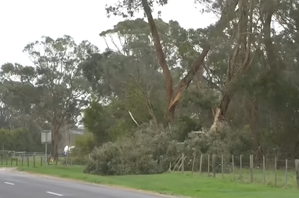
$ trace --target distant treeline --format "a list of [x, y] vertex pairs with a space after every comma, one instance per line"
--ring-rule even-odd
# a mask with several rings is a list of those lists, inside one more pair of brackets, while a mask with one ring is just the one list
[[4, 129], [0, 129], [0, 150], [6, 150], [21, 151], [34, 152], [41, 151], [43, 150], [43, 146], [41, 143], [40, 139], [40, 135], [34, 135], [27, 130], [23, 129], [12, 130]]

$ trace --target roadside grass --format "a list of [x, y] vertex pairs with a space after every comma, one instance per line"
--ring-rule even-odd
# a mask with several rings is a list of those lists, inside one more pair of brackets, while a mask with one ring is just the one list
[[53, 163], [46, 167], [42, 158], [30, 158], [28, 161], [24, 159], [17, 162], [16, 160], [0, 161], [0, 167], [16, 167], [21, 171], [55, 176], [64, 178], [73, 179], [94, 183], [106, 185], [119, 186], [156, 192], [163, 194], [188, 196], [192, 197], [207, 198], [265, 198], [269, 197], [276, 198], [290, 198], [296, 196], [299, 192], [295, 190], [296, 184], [296, 177], [294, 171], [289, 171], [287, 175], [288, 181], [288, 189], [284, 189], [285, 183], [285, 171], [277, 170], [277, 188], [274, 188], [275, 180], [275, 172], [270, 170], [266, 171], [266, 184], [263, 184], [263, 180], [264, 176], [263, 171], [258, 169], [254, 170], [254, 183], [250, 185], [250, 173], [248, 169], [240, 170], [236, 169], [234, 174], [224, 174], [222, 179], [222, 173], [216, 175], [216, 178], [208, 177], [206, 172], [200, 175], [196, 171], [192, 176], [191, 172], [185, 172], [183, 175], [177, 172], [168, 173], [156, 175], [140, 175], [118, 176], [100, 176], [85, 174], [83, 172], [84, 167], [80, 166], [69, 166], [61, 165], [62, 160], [56, 165]]
[[[117, 176], [100, 176], [85, 174], [83, 172], [84, 167], [80, 166], [73, 166], [51, 165], [49, 166], [38, 166], [34, 167], [30, 166], [18, 166], [18, 170], [23, 171], [48, 175], [71, 179], [75, 179], [98, 184], [126, 187], [143, 190], [157, 192], [162, 194], [177, 195], [204, 198], [252, 198], [292, 198], [298, 195], [298, 191], [294, 189], [275, 188], [260, 184], [255, 183], [251, 184], [245, 184], [246, 181], [242, 180], [237, 181], [232, 179], [231, 175], [224, 175], [223, 180], [221, 174], [218, 174], [216, 178], [208, 177], [207, 174], [200, 175], [197, 173], [191, 174], [189, 171], [182, 175], [177, 172], [168, 173], [156, 175], [139, 175]], [[290, 181], [295, 178], [289, 178], [292, 188], [295, 181]], [[242, 175], [248, 175], [244, 170]]]

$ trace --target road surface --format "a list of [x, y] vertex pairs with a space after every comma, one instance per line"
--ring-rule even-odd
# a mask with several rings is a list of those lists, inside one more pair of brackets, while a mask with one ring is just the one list
[[96, 185], [77, 182], [41, 176], [38, 176], [26, 173], [15, 171], [10, 171], [6, 169], [0, 169], [0, 198], [54, 198], [58, 197], [81, 198], [161, 198], [166, 196], [158, 196], [154, 195], [146, 194], [139, 192], [128, 191], [120, 189], [105, 187]]

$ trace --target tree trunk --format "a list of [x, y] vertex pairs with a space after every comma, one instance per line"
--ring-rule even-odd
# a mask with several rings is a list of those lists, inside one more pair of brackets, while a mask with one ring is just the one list
[[217, 132], [215, 131], [220, 131], [222, 128], [223, 124], [225, 120], [225, 115], [228, 108], [229, 104], [231, 100], [231, 97], [229, 93], [227, 92], [225, 92], [222, 97], [222, 99], [219, 105], [216, 109], [213, 123], [210, 129], [210, 131]]
[[56, 120], [54, 118], [54, 121], [52, 123], [52, 138], [51, 147], [52, 145], [51, 150], [51, 155], [54, 160], [57, 160], [58, 156], [58, 142], [59, 130], [59, 126]]
[[194, 78], [194, 77], [202, 64], [203, 64], [204, 60], [207, 55], [209, 51], [211, 46], [208, 43], [203, 49], [202, 53], [201, 53], [195, 61], [185, 77], [181, 80], [176, 92], [176, 93], [172, 98], [171, 102], [169, 103], [168, 110], [170, 118], [173, 119], [174, 117], [175, 108], [180, 98], [183, 91], [183, 90], [187, 89], [189, 85]]
[[56, 160], [58, 156], [58, 132], [57, 132], [53, 130], [52, 135], [52, 140], [51, 147], [52, 145], [51, 151], [51, 155], [54, 160]]
[[145, 12], [147, 16], [148, 21], [153, 39], [157, 58], [162, 69], [164, 77], [166, 88], [166, 94], [167, 106], [165, 114], [166, 115], [166, 119], [173, 118], [174, 116], [174, 111], [170, 112], [168, 107], [171, 102], [173, 94], [173, 82], [165, 57], [161, 44], [160, 39], [156, 25], [152, 16], [150, 7], [147, 0], [142, 0], [142, 4]]
[[[174, 119], [176, 106], [182, 94], [183, 90], [187, 89], [190, 83], [193, 79], [199, 67], [203, 64], [204, 60], [208, 53], [212, 45], [208, 42], [203, 48], [202, 52], [194, 62], [187, 74], [181, 81], [179, 85], [176, 90], [177, 90], [175, 94], [173, 88], [173, 81], [167, 64], [158, 33], [156, 25], [152, 16], [150, 7], [147, 0], [142, 0], [142, 4], [147, 17], [153, 39], [157, 57], [160, 65], [162, 69], [166, 85], [166, 93], [167, 105], [165, 115], [167, 121], [171, 123]], [[222, 31], [233, 17], [235, 8], [239, 0], [234, 0], [227, 3], [225, 11], [223, 11], [223, 14], [220, 19], [217, 23], [215, 29], [211, 32], [211, 36], [216, 36], [218, 32]]]
[[[235, 93], [235, 91], [231, 89], [231, 85], [233, 87], [238, 76], [242, 77], [248, 70], [251, 64], [250, 56], [251, 50], [252, 31], [253, 9], [254, 3], [251, 1], [249, 10], [248, 5], [248, 0], [240, 0], [234, 3], [238, 3], [239, 11], [239, 20], [237, 30], [236, 42], [237, 42], [230, 58], [229, 65], [227, 70], [226, 89], [223, 94], [219, 105], [216, 110], [213, 123], [210, 129], [211, 132], [220, 131], [223, 126], [225, 119], [225, 115], [227, 111], [231, 99]], [[246, 27], [249, 26], [249, 28]]]

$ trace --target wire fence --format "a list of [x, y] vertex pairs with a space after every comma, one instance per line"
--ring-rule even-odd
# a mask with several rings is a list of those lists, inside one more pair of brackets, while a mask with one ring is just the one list
[[[247, 155], [249, 156], [242, 155], [238, 156], [228, 156], [212, 154], [188, 155], [181, 154], [176, 160], [169, 164], [169, 171], [179, 172], [182, 174], [205, 176], [211, 177], [217, 179], [222, 179], [244, 183], [260, 183], [268, 186], [282, 188], [299, 188], [299, 160], [295, 159], [284, 159], [280, 157]], [[61, 154], [59, 155], [57, 160], [53, 161], [49, 160], [49, 158], [45, 160], [45, 154], [41, 152], [21, 152], [0, 150], [0, 166], [5, 167], [5, 166], [18, 167], [22, 166], [27, 167], [35, 167], [49, 165], [76, 165], [75, 158]]]
[[18, 151], [4, 150], [0, 150], [0, 166], [24, 166], [33, 167], [47, 165], [56, 165], [61, 164], [72, 165], [72, 158], [63, 154], [58, 154], [58, 156], [56, 160], [55, 160], [48, 155], [46, 157], [45, 153], [41, 152], [32, 152]]
[[288, 188], [299, 187], [299, 160], [283, 159], [276, 157], [254, 156], [255, 155], [243, 156], [244, 155], [237, 156], [227, 156], [212, 154], [214, 155], [206, 154], [202, 154], [198, 156], [194, 155], [190, 156], [186, 156], [183, 154], [177, 158], [177, 160], [170, 164], [169, 171], [179, 171], [183, 174], [197, 174], [210, 177], [226, 179], [232, 180], [244, 183], [261, 183], [270, 186], [282, 188]]

